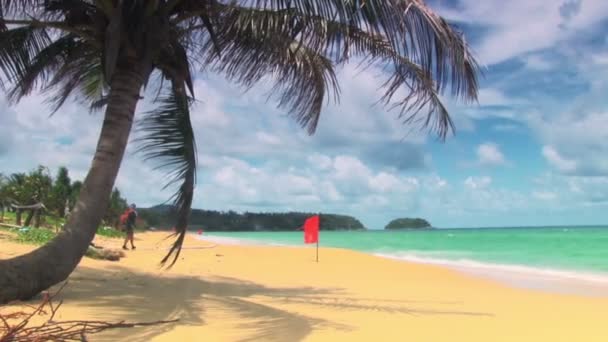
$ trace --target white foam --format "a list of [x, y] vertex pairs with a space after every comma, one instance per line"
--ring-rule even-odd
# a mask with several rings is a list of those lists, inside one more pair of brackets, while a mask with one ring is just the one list
[[375, 255], [388, 258], [420, 263], [441, 265], [466, 271], [486, 272], [507, 272], [513, 274], [536, 276], [551, 278], [557, 278], [567, 280], [573, 280], [591, 282], [603, 285], [608, 285], [608, 274], [582, 271], [574, 271], [518, 265], [490, 263], [467, 259], [456, 259], [454, 260], [421, 256], [414, 253], [399, 252], [395, 253], [374, 253]]

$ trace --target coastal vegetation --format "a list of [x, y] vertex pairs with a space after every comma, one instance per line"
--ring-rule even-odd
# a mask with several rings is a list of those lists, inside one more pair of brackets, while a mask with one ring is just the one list
[[424, 219], [420, 218], [399, 218], [391, 221], [385, 226], [386, 231], [387, 230], [410, 229], [427, 229], [432, 228], [430, 223]]
[[[8, 218], [17, 221], [15, 214], [15, 207], [31, 206], [37, 204], [43, 205], [40, 221], [41, 226], [54, 229], [63, 227], [67, 219], [74, 208], [82, 186], [82, 181], [72, 181], [69, 175], [69, 170], [65, 167], [59, 167], [55, 177], [51, 177], [51, 169], [41, 165], [28, 172], [17, 172], [5, 176], [0, 172], [0, 208], [2, 212], [0, 220], [9, 214]], [[123, 198], [119, 189], [115, 187], [111, 194], [109, 204], [105, 210], [101, 210], [104, 214], [99, 226], [118, 228], [119, 222], [119, 217], [127, 207], [127, 200]], [[27, 213], [27, 218], [21, 223], [25, 226], [30, 226], [32, 220]], [[11, 210], [13, 216], [6, 212]]]
[[98, 142], [89, 171], [83, 182], [73, 210], [62, 231], [47, 244], [24, 255], [0, 261], [0, 303], [18, 299], [27, 299], [67, 278], [81, 260], [94, 236], [108, 206], [143, 90], [152, 88], [147, 99], [155, 104], [141, 122], [140, 150], [146, 158], [155, 161], [169, 171], [169, 185], [177, 186], [173, 201], [178, 213], [174, 227], [178, 233], [175, 243], [161, 262], [172, 264], [177, 261], [188, 225], [196, 177], [196, 147], [189, 108], [194, 100], [193, 74], [198, 68], [215, 72], [250, 89], [262, 81], [274, 82], [273, 92], [280, 106], [311, 134], [315, 132], [322, 108], [327, 99], [338, 99], [339, 89], [335, 69], [351, 60], [368, 65], [376, 63], [384, 68], [387, 79], [383, 102], [390, 108], [399, 107], [401, 122], [427, 127], [443, 139], [454, 126], [440, 97], [443, 93], [465, 101], [475, 101], [478, 91], [478, 67], [461, 33], [419, 0], [313, 1], [240, 1], [228, 2], [193, 0], [124, 1], [112, 0], [0, 0], [0, 85], [12, 103], [39, 90], [45, 94], [54, 112], [74, 97], [93, 109], [105, 111]]
[[[195, 230], [200, 229], [207, 231], [290, 231], [299, 230], [306, 218], [316, 214], [310, 213], [293, 212], [283, 213], [238, 213], [234, 211], [228, 211], [224, 212], [208, 210], [193, 209], [190, 219], [190, 228]], [[149, 208], [139, 208], [138, 213], [147, 226], [163, 229], [168, 229], [172, 227], [175, 221], [177, 213], [174, 207], [163, 205]], [[361, 230], [366, 229], [361, 222], [352, 216], [329, 214], [322, 213], [320, 217], [320, 230]]]

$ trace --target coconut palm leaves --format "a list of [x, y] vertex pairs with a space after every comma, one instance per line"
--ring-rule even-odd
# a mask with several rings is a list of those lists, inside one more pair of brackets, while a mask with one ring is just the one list
[[169, 180], [165, 187], [172, 185], [178, 185], [178, 190], [172, 198], [177, 214], [177, 221], [175, 226], [177, 238], [170, 251], [160, 263], [166, 263], [173, 254], [172, 265], [176, 262], [186, 233], [196, 179], [196, 145], [190, 118], [190, 100], [181, 86], [177, 83], [168, 94], [161, 95], [156, 102], [157, 108], [146, 113], [139, 128], [144, 134], [139, 141], [141, 145], [140, 150], [146, 159], [160, 161], [158, 168], [169, 169]]
[[462, 34], [428, 8], [422, 0], [70, 0], [0, 0], [0, 85], [10, 88], [9, 96], [15, 101], [35, 90], [51, 91], [50, 100], [57, 110], [69, 97], [75, 97], [97, 108], [105, 106], [111, 82], [120, 66], [134, 66], [146, 85], [153, 72], [161, 75], [158, 108], [147, 113], [140, 127], [143, 131], [142, 152], [147, 159], [160, 160], [163, 166], [170, 169], [172, 182], [177, 189], [173, 199], [179, 214], [177, 225], [178, 238], [163, 263], [177, 258], [185, 235], [195, 179], [196, 152], [189, 108], [194, 93], [193, 74], [196, 69], [215, 71], [246, 87], [252, 87], [264, 80], [272, 82], [277, 102], [311, 134], [315, 131], [325, 100], [338, 98], [340, 91], [335, 69], [351, 60], [365, 66], [380, 66], [386, 78], [384, 95], [380, 100], [390, 108], [398, 108], [404, 123], [418, 123], [434, 132], [443, 140], [454, 127], [440, 96], [447, 93], [463, 101], [476, 100], [478, 66], [471, 54]]

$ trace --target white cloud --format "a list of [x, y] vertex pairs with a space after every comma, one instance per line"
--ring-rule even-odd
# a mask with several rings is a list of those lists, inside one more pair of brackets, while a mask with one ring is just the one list
[[488, 142], [478, 146], [476, 152], [479, 165], [494, 166], [502, 165], [506, 164], [506, 160], [498, 145]]
[[257, 134], [256, 132], [256, 137], [262, 144], [273, 145], [277, 145], [281, 144], [281, 142], [280, 138], [274, 135], [264, 132], [258, 132]]
[[381, 172], [376, 175], [370, 178], [369, 181], [370, 189], [381, 193], [394, 192], [408, 192], [418, 187], [419, 184], [418, 181], [414, 178], [401, 179], [395, 175], [384, 172]]
[[547, 201], [555, 200], [556, 199], [558, 195], [556, 193], [548, 191], [533, 191], [532, 194], [533, 198], [540, 200]]
[[331, 167], [333, 163], [332, 159], [328, 156], [317, 153], [314, 154], [308, 157], [308, 159], [309, 163], [314, 166], [312, 167], [318, 168], [322, 170], [325, 170]]
[[608, 53], [599, 53], [591, 55], [591, 59], [595, 65], [608, 65]]
[[474, 0], [461, 0], [456, 7], [439, 6], [440, 13], [450, 19], [484, 27], [487, 32], [474, 47], [481, 62], [489, 65], [499, 63], [515, 57], [555, 46], [558, 42], [572, 38], [580, 31], [592, 28], [608, 16], [608, 2], [602, 1], [581, 1], [578, 6], [564, 5], [573, 1], [514, 0], [509, 1], [495, 0], [489, 0], [481, 2]]
[[468, 188], [474, 190], [487, 188], [492, 182], [492, 178], [488, 176], [476, 177], [469, 176], [464, 182], [464, 185]]
[[211, 86], [208, 81], [198, 80], [195, 83], [195, 93], [202, 98], [195, 103], [192, 109], [192, 122], [195, 127], [200, 127], [202, 126], [220, 128], [228, 126], [231, 122], [230, 117], [224, 112], [223, 107], [227, 99], [225, 97], [217, 88]]
[[341, 155], [336, 157], [333, 162], [333, 168], [335, 172], [335, 178], [343, 180], [354, 179], [359, 179], [368, 178], [371, 176], [371, 172], [358, 158], [350, 156], [345, 156]]
[[425, 186], [429, 189], [433, 191], [437, 191], [445, 189], [449, 186], [448, 181], [442, 178], [435, 174], [434, 174], [429, 177], [425, 183]]
[[[269, 163], [258, 166], [254, 166], [243, 160], [227, 158], [212, 166], [211, 174], [197, 191], [197, 199], [207, 208], [224, 210], [230, 208], [245, 210], [258, 210], [267, 206], [277, 210], [290, 210], [294, 208], [298, 210], [346, 213], [353, 213], [372, 206], [379, 212], [391, 211], [397, 206], [411, 206], [420, 183], [415, 177], [408, 177], [389, 171], [375, 171], [356, 157], [345, 155], [340, 155], [333, 158], [318, 154], [309, 157], [313, 167], [298, 168], [285, 163], [273, 166]], [[318, 161], [323, 161], [323, 168], [315, 167]], [[210, 192], [214, 194], [212, 198], [207, 197]]]
[[542, 153], [548, 162], [559, 170], [563, 172], [568, 173], [575, 171], [577, 167], [577, 162], [574, 160], [570, 160], [563, 157], [551, 146], [544, 146], [542, 149]]
[[545, 58], [539, 55], [535, 54], [531, 54], [524, 58], [525, 65], [529, 69], [541, 71], [546, 71], [552, 69], [555, 65]]
[[568, 111], [563, 114], [538, 118], [531, 122], [531, 126], [539, 135], [541, 140], [544, 144], [542, 154], [549, 163], [559, 171], [563, 173], [578, 175], [608, 175], [608, 160], [604, 157], [608, 151], [608, 131], [604, 128], [608, 126], [608, 112], [589, 111], [580, 113]]
[[534, 198], [546, 201], [552, 201], [552, 208], [557, 211], [576, 210], [584, 206], [590, 206], [608, 204], [608, 177], [600, 177], [572, 176], [560, 174], [554, 174], [549, 172], [535, 179], [535, 190], [531, 193]]
[[480, 106], [512, 106], [514, 103], [513, 99], [507, 97], [501, 90], [493, 88], [483, 88], [479, 90], [478, 99]]

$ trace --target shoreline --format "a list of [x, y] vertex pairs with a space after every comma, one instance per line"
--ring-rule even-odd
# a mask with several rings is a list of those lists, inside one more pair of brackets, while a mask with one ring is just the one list
[[[58, 298], [63, 304], [55, 319], [61, 321], [80, 319], [116, 322], [144, 322], [179, 319], [175, 324], [113, 330], [86, 337], [91, 341], [189, 341], [194, 340], [227, 341], [459, 341], [481, 342], [490, 341], [606, 341], [605, 319], [608, 315], [608, 298], [552, 293], [517, 288], [441, 266], [394, 260], [352, 250], [320, 247], [320, 262], [315, 262], [314, 247], [257, 246], [220, 244], [207, 240], [202, 241], [188, 234], [180, 260], [170, 269], [159, 268], [159, 263], [172, 241], [166, 239], [167, 233], [146, 232], [135, 235], [137, 250], [125, 251], [126, 256], [117, 263], [83, 258]], [[33, 250], [34, 246], [19, 244], [1, 239], [0, 260]], [[122, 240], [97, 237], [95, 243], [106, 248], [120, 248]], [[23, 302], [0, 307], [3, 313], [23, 309]], [[26, 304], [38, 304], [40, 297]]]
[[[329, 247], [330, 248], [342, 249], [393, 260], [424, 265], [433, 265], [457, 271], [461, 273], [474, 276], [479, 278], [493, 280], [512, 287], [551, 293], [568, 294], [596, 297], [608, 297], [608, 273], [559, 269], [551, 268], [544, 268], [526, 265], [495, 263], [464, 259], [454, 260], [417, 256], [413, 253], [405, 252], [389, 253], [361, 251], [347, 248]], [[210, 231], [210, 235], [191, 234], [195, 239], [224, 245], [241, 246], [275, 247], [310, 248], [311, 246], [284, 244], [253, 239], [243, 239], [219, 236], [214, 236]]]

